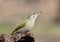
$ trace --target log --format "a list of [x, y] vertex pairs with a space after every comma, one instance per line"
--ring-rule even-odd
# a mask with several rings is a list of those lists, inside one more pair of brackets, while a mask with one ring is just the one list
[[30, 34], [20, 33], [16, 33], [12, 35], [2, 34], [0, 37], [0, 42], [34, 42], [35, 41], [33, 36]]

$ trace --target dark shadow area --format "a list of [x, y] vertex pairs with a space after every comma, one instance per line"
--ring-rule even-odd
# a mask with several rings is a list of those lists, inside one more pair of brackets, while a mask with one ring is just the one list
[[18, 42], [34, 42], [34, 40], [35, 42], [34, 37], [28, 35], [26, 36], [21, 38]]
[[4, 42], [6, 41], [2, 38], [4, 37], [0, 37], [0, 42]]

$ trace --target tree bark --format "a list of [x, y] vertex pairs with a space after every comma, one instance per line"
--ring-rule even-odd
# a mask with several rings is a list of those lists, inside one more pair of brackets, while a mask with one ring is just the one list
[[23, 33], [24, 34], [18, 33], [16, 33], [12, 35], [2, 34], [0, 37], [0, 42], [34, 42], [35, 41], [33, 36], [31, 34], [27, 34]]

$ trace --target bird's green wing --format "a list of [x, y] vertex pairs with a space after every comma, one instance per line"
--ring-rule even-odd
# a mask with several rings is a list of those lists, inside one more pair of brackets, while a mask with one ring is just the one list
[[17, 26], [15, 30], [13, 30], [13, 32], [12, 31], [11, 35], [15, 34], [13, 33], [20, 29], [23, 28], [28, 21], [27, 20], [25, 21], [18, 26]]

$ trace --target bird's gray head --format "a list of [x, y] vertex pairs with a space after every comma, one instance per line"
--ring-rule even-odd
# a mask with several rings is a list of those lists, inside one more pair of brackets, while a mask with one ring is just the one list
[[39, 13], [40, 12], [35, 12], [28, 16], [29, 19], [34, 20], [38, 17]]

